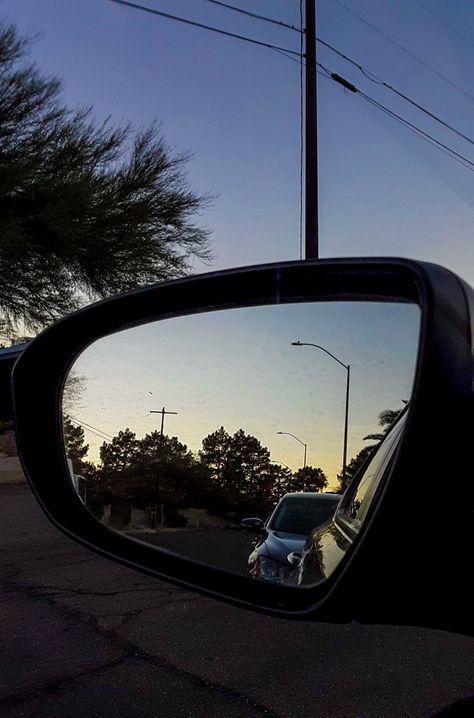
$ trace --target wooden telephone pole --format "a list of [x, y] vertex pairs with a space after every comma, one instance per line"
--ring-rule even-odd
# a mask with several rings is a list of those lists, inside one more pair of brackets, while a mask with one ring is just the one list
[[305, 259], [319, 259], [318, 188], [318, 164], [317, 141], [317, 93], [316, 70], [316, 21], [315, 0], [305, 0], [305, 121]]
[[178, 412], [167, 411], [164, 406], [161, 410], [150, 410], [150, 414], [161, 414], [160, 443], [159, 448], [158, 463], [155, 481], [155, 515], [150, 522], [153, 528], [155, 528], [156, 520], [158, 511], [159, 509], [159, 525], [163, 527], [163, 506], [160, 500], [160, 471], [162, 470], [163, 454], [164, 425], [165, 415], [170, 414], [176, 415]]

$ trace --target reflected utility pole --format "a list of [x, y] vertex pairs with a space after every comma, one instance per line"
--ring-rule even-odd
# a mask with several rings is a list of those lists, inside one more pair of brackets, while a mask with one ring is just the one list
[[305, 9], [305, 259], [319, 259], [318, 188], [318, 162], [317, 139], [317, 85], [316, 62], [316, 15], [315, 0], [306, 0]]
[[163, 405], [162, 410], [150, 410], [150, 414], [161, 414], [161, 422], [160, 437], [158, 466], [156, 475], [155, 490], [155, 501], [157, 509], [160, 507], [160, 527], [163, 523], [162, 506], [160, 502], [160, 470], [162, 462], [163, 454], [164, 423], [166, 414], [171, 414], [176, 415], [178, 412], [167, 411]]

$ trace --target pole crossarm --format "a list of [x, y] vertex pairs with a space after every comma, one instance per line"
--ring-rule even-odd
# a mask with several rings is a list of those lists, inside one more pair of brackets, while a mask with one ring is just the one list
[[179, 413], [177, 412], [167, 411], [164, 406], [161, 410], [150, 410], [150, 414], [156, 413], [157, 414], [161, 414], [161, 434], [163, 437], [165, 415], [169, 414], [176, 415]]

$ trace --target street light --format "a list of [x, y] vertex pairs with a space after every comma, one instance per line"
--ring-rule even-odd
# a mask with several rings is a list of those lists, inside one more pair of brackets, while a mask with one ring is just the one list
[[344, 484], [345, 485], [347, 462], [347, 446], [348, 424], [349, 402], [350, 378], [350, 364], [346, 365], [330, 352], [322, 346], [313, 343], [297, 341], [298, 342], [291, 342], [291, 346], [312, 346], [324, 352], [346, 369], [346, 387], [345, 410], [344, 432], [343, 447], [343, 460], [342, 473]]
[[277, 434], [284, 435], [288, 435], [292, 437], [298, 441], [298, 442], [304, 446], [304, 464], [303, 468], [306, 468], [307, 448], [307, 444], [305, 443], [293, 434], [288, 432], [286, 432], [278, 431]]

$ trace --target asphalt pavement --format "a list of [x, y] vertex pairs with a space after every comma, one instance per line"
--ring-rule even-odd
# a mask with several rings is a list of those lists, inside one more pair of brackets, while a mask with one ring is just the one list
[[126, 532], [142, 541], [168, 549], [178, 554], [225, 570], [247, 575], [247, 567], [249, 554], [253, 551], [258, 535], [234, 528], [218, 529], [188, 529], [167, 531], [145, 532]]
[[275, 718], [426, 718], [450, 704], [474, 695], [473, 676], [474, 639], [447, 633], [410, 627], [315, 624], [270, 618], [225, 605], [120, 567], [72, 543], [47, 522], [25, 484], [4, 484], [0, 486], [0, 578], [1, 666], [0, 675], [0, 716], [8, 718], [43, 718], [188, 716], [210, 718], [269, 716]]

